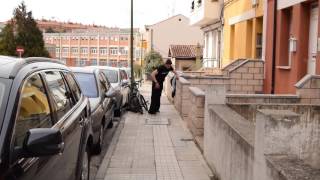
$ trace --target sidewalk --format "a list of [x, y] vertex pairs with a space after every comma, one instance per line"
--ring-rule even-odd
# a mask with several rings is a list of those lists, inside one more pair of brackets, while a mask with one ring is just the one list
[[[97, 175], [95, 180], [209, 180], [212, 175], [200, 152], [193, 141], [192, 136], [185, 126], [182, 120], [172, 104], [167, 99], [163, 94], [162, 99], [161, 112], [156, 115], [150, 115], [146, 113], [142, 115], [129, 112], [125, 116], [116, 133], [111, 146], [108, 151], [105, 157]], [[150, 100], [151, 87], [146, 83], [141, 89], [146, 99]]]

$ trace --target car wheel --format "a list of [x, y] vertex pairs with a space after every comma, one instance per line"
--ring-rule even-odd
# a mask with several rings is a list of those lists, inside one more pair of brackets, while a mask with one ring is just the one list
[[95, 146], [93, 152], [95, 155], [100, 154], [103, 146], [104, 138], [104, 126], [102, 125], [101, 124], [99, 134], [99, 138], [98, 142]]
[[84, 151], [82, 159], [81, 174], [81, 180], [89, 180], [90, 178], [90, 162], [91, 158], [89, 148], [87, 148], [85, 152]]

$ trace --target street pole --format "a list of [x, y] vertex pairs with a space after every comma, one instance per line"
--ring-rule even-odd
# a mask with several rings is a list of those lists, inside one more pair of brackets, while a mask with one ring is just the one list
[[143, 61], [142, 63], [143, 59], [143, 34], [141, 34], [141, 44], [140, 48], [141, 46], [140, 51], [140, 63], [141, 67], [140, 72], [140, 77], [142, 80], [143, 76]]
[[[130, 58], [131, 64], [131, 83], [133, 86], [134, 81], [134, 77], [133, 64], [133, 53], [134, 55], [133, 50], [133, 0], [131, 0], [131, 31], [130, 46], [130, 51], [131, 57], [130, 55], [131, 60]], [[133, 89], [134, 88], [131, 88], [131, 92]]]

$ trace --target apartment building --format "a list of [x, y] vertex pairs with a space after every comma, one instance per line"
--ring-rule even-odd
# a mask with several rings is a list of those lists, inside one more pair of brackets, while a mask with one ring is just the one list
[[194, 45], [199, 44], [203, 45], [203, 37], [202, 32], [199, 27], [191, 27], [189, 18], [183, 15], [176, 15], [157, 23], [150, 25], [145, 26], [144, 38], [146, 39], [148, 46], [148, 52], [152, 49], [160, 53], [163, 57], [167, 57], [169, 48], [173, 44]]
[[222, 66], [224, 66], [235, 60], [240, 59], [262, 59], [263, 47], [263, 12], [264, 14], [263, 1], [265, 0], [224, 0], [224, 10], [223, 17], [224, 21], [223, 32], [223, 53]]
[[[73, 32], [65, 33], [43, 33], [45, 44], [52, 44], [56, 46], [56, 52], [54, 58], [60, 59], [65, 62], [69, 66], [76, 66], [99, 65], [104, 65], [121, 67], [125, 67], [129, 66], [130, 58], [130, 29], [124, 29], [115, 28], [111, 29], [101, 29], [95, 30], [91, 29], [83, 30], [73, 30]], [[134, 61], [140, 60], [141, 56], [141, 52], [143, 53], [146, 51], [141, 49], [140, 42], [140, 34], [137, 28], [134, 31]]]
[[203, 35], [204, 40], [203, 47], [203, 67], [209, 67], [218, 68], [221, 66], [222, 52], [222, 33], [223, 29], [222, 25], [223, 7], [223, 0], [218, 0], [214, 1], [210, 0], [194, 0], [191, 2], [191, 6], [190, 25], [192, 26], [201, 28]]
[[266, 44], [266, 69], [265, 90], [266, 93], [276, 93], [281, 94], [296, 93], [296, 83], [308, 75], [320, 75], [320, 55], [319, 57], [320, 48], [319, 15], [319, 0], [268, 0], [267, 9], [267, 31], [266, 35], [268, 40]]

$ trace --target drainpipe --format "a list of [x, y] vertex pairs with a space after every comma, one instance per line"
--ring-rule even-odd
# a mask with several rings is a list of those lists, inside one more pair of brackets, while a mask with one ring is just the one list
[[272, 81], [271, 94], [274, 94], [275, 92], [275, 77], [276, 73], [275, 75], [276, 67], [276, 39], [277, 31], [276, 33], [277, 27], [277, 0], [274, 0], [274, 19], [273, 36], [273, 46], [272, 63]]

